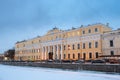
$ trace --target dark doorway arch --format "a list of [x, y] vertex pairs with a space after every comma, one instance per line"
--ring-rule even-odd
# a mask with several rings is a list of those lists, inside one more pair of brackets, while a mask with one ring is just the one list
[[83, 53], [83, 59], [86, 60], [86, 53]]
[[48, 54], [49, 56], [49, 60], [53, 60], [53, 52], [49, 52]]

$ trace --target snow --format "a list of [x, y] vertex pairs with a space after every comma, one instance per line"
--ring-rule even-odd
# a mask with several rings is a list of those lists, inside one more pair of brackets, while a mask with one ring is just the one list
[[100, 72], [84, 71], [70, 71], [66, 70], [54, 69], [47, 68], [33, 67], [22, 67], [14, 66], [0, 65], [0, 80], [120, 80], [120, 75], [118, 74], [107, 74]]

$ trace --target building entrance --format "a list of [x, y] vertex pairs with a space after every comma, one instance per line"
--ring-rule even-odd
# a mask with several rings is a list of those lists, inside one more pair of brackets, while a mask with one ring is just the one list
[[53, 52], [49, 52], [49, 60], [53, 60]]

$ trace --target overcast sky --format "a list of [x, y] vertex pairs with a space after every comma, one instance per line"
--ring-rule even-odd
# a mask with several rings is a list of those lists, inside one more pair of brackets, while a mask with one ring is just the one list
[[120, 0], [0, 0], [0, 53], [3, 53], [4, 51], [13, 47], [17, 41], [20, 41], [25, 39], [29, 39], [37, 36], [46, 34], [46, 32], [56, 26], [57, 27], [64, 30], [66, 29], [70, 29], [73, 25], [73, 27], [78, 27], [81, 25], [85, 25], [97, 23], [102, 23], [104, 24], [109, 23], [111, 28], [115, 29], [120, 28]]

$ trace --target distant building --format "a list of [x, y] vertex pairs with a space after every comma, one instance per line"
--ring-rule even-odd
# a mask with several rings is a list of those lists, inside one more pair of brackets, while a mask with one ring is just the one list
[[15, 52], [15, 50], [14, 49], [10, 49], [6, 51], [5, 52], [4, 54], [5, 60], [14, 60]]
[[106, 59], [120, 59], [120, 29], [119, 29], [117, 30], [116, 30], [104, 33], [102, 37], [102, 45], [103, 43], [102, 48], [103, 54], [104, 55], [100, 56]]
[[106, 25], [102, 24], [93, 24], [95, 25], [90, 25], [85, 27], [85, 26], [82, 25], [81, 27], [77, 28], [73, 28], [69, 30], [60, 30], [57, 28], [56, 27], [49, 31], [44, 36], [40, 36], [29, 40], [25, 40], [20, 42], [17, 42], [15, 45], [15, 60], [50, 60], [48, 59], [57, 60], [76, 60], [83, 59], [85, 60], [98, 59], [101, 54], [102, 56], [102, 35], [104, 32], [111, 31], [112, 29]]
[[4, 59], [4, 54], [0, 54], [0, 61], [3, 61]]

